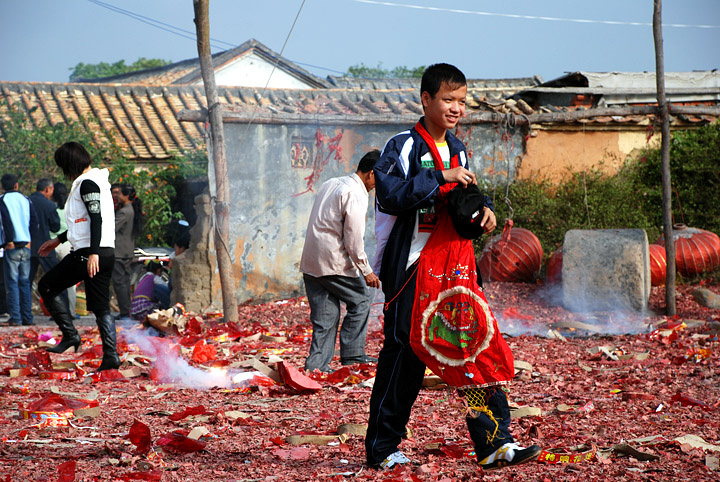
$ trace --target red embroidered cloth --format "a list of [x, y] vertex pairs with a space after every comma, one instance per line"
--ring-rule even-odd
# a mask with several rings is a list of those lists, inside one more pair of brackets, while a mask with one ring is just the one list
[[[514, 377], [514, 365], [511, 351], [499, 331], [498, 325], [477, 282], [476, 265], [472, 241], [461, 237], [455, 230], [445, 205], [436, 206], [437, 224], [419, 258], [418, 271], [410, 337], [411, 346], [418, 357], [437, 375], [451, 386], [461, 388], [480, 387], [506, 383]], [[428, 143], [435, 162], [436, 169], [444, 169], [434, 142], [419, 122], [416, 128]], [[441, 191], [441, 199], [456, 185], [446, 183]], [[457, 166], [457, 160], [453, 159], [452, 167]]]

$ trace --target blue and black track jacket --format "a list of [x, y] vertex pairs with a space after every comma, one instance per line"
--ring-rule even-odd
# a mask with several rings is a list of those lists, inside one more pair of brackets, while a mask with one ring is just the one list
[[[421, 167], [421, 158], [429, 152], [429, 148], [417, 131], [413, 128], [395, 135], [387, 142], [379, 159], [374, 168], [376, 184], [376, 195], [378, 212], [396, 217], [392, 227], [388, 226], [389, 233], [375, 233], [379, 237], [386, 237], [386, 239], [378, 239], [378, 250], [382, 250], [382, 258], [379, 276], [383, 285], [386, 299], [390, 299], [400, 290], [405, 279], [405, 271], [408, 258], [418, 210], [432, 206], [436, 203], [441, 186], [445, 181], [441, 171]], [[451, 159], [457, 156], [459, 165], [467, 169], [468, 163], [465, 145], [448, 130], [446, 137]], [[493, 208], [492, 201], [486, 197], [486, 206]], [[424, 117], [419, 121], [424, 124]]]

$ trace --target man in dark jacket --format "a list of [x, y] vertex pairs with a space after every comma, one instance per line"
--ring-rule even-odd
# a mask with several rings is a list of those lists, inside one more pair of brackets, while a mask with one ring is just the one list
[[31, 249], [30, 282], [34, 282], [38, 268], [41, 265], [46, 273], [59, 262], [54, 251], [50, 252], [45, 258], [38, 255], [38, 248], [46, 241], [50, 238], [50, 232], [57, 232], [60, 228], [60, 220], [55, 205], [51, 200], [54, 189], [53, 182], [47, 178], [41, 178], [37, 183], [35, 192], [29, 196], [38, 217], [38, 223], [35, 228], [31, 230]]

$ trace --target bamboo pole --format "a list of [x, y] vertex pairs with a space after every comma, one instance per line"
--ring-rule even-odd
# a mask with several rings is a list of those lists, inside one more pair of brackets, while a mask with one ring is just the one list
[[238, 321], [237, 297], [232, 262], [229, 250], [229, 204], [230, 194], [227, 169], [223, 121], [217, 91], [210, 48], [209, 33], [209, 0], [193, 0], [197, 38], [197, 44], [202, 76], [207, 99], [212, 147], [212, 155], [215, 174], [216, 192], [217, 197], [214, 204], [215, 218], [215, 245], [222, 293], [224, 317], [226, 321]]
[[656, 63], [656, 74], [658, 109], [662, 121], [661, 150], [662, 198], [664, 233], [667, 265], [665, 290], [666, 314], [671, 316], [676, 314], [675, 288], [676, 269], [675, 248], [673, 236], [670, 158], [669, 154], [670, 142], [669, 108], [665, 92], [662, 24], [662, 0], [654, 0], [653, 29]]

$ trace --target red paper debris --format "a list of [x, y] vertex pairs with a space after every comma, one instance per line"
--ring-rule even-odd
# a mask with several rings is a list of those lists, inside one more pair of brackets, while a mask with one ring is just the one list
[[54, 393], [50, 393], [28, 404], [27, 411], [34, 412], [64, 412], [84, 408], [94, 407], [99, 405], [99, 401], [67, 398]]
[[502, 318], [507, 320], [508, 319], [528, 320], [532, 320], [533, 316], [520, 313], [515, 307], [511, 306], [502, 311]]
[[203, 363], [217, 359], [216, 358], [216, 350], [215, 346], [207, 344], [205, 340], [201, 340], [196, 343], [194, 347], [192, 356], [192, 360], [197, 363]]
[[672, 402], [679, 402], [683, 406], [697, 406], [702, 408], [705, 410], [711, 410], [711, 407], [707, 404], [703, 402], [687, 396], [678, 391], [671, 399]]
[[58, 478], [59, 482], [74, 482], [76, 475], [76, 463], [74, 460], [70, 460], [59, 465], [58, 468]]
[[315, 381], [303, 374], [296, 368], [284, 361], [280, 361], [276, 365], [279, 373], [284, 383], [293, 388], [301, 392], [310, 391], [318, 391], [322, 389], [321, 385]]
[[119, 370], [115, 369], [111, 369], [107, 370], [104, 370], [100, 372], [96, 372], [91, 375], [93, 382], [118, 381], [127, 381], [127, 378], [121, 374]]
[[37, 369], [41, 371], [52, 370], [52, 363], [48, 352], [44, 350], [36, 350], [29, 353], [26, 358], [28, 367]]
[[138, 472], [131, 472], [120, 476], [116, 476], [116, 478], [120, 478], [122, 480], [142, 480], [160, 482], [162, 479], [163, 472], [159, 471], [151, 470], [152, 471]]
[[150, 451], [151, 443], [151, 433], [149, 427], [143, 423], [137, 420], [135, 420], [127, 436], [128, 440], [136, 446], [136, 453], [140, 455], [145, 455]]
[[206, 413], [206, 410], [204, 406], [200, 405], [195, 407], [188, 407], [181, 412], [177, 412], [170, 415], [169, 418], [170, 420], [175, 421], [181, 420], [189, 416], [194, 415], [202, 415]]
[[156, 445], [172, 452], [183, 453], [190, 453], [199, 451], [204, 449], [206, 445], [205, 442], [189, 438], [185, 435], [179, 432], [172, 432], [163, 435], [156, 441]]

